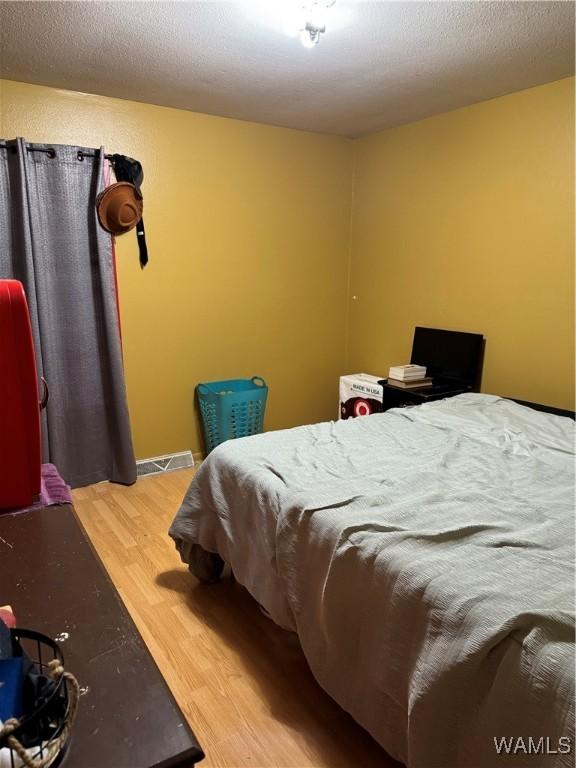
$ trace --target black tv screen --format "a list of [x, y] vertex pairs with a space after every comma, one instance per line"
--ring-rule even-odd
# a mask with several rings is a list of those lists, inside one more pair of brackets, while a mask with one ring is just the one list
[[476, 389], [480, 383], [484, 343], [482, 334], [469, 333], [421, 327], [416, 327], [414, 337], [411, 358], [410, 362], [427, 367], [427, 375], [437, 379], [461, 383]]

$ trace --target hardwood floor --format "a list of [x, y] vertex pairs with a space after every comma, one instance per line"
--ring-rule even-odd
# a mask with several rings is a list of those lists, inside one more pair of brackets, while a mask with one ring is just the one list
[[283, 767], [352, 768], [392, 768], [397, 765], [316, 683], [305, 661], [296, 636], [281, 629], [263, 615], [250, 595], [230, 578], [212, 586], [200, 585], [183, 564], [166, 532], [195, 470], [183, 470], [140, 479], [131, 488], [104, 483], [73, 491], [75, 509], [166, 680], [207, 754], [202, 765], [223, 768], [279, 768]]

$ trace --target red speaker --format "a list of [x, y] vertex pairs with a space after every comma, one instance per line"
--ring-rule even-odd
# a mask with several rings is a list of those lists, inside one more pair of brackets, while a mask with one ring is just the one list
[[40, 493], [41, 477], [41, 440], [37, 377], [31, 328], [27, 303], [22, 284], [15, 280], [0, 280], [0, 509], [21, 507], [30, 505]]

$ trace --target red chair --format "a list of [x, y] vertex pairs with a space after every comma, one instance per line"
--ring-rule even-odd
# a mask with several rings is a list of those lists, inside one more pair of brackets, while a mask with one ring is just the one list
[[0, 509], [23, 507], [31, 504], [40, 493], [41, 479], [41, 440], [37, 377], [31, 328], [26, 298], [22, 284], [15, 280], [0, 280]]

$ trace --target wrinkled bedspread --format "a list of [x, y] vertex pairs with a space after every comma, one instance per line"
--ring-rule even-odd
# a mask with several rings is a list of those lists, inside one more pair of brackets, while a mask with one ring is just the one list
[[[352, 420], [306, 426], [227, 442], [215, 449], [201, 466], [169, 532], [183, 552], [190, 541], [230, 562], [236, 577], [279, 624], [296, 631], [312, 671], [321, 685], [395, 757], [413, 768], [484, 768], [488, 766], [570, 766], [574, 765], [574, 423], [568, 419], [544, 414], [491, 395], [467, 394], [455, 398]], [[516, 755], [498, 756], [494, 738], [523, 737], [511, 743]], [[571, 738], [572, 754], [561, 754], [566, 748], [560, 737]], [[528, 749], [550, 754], [525, 754]]]

